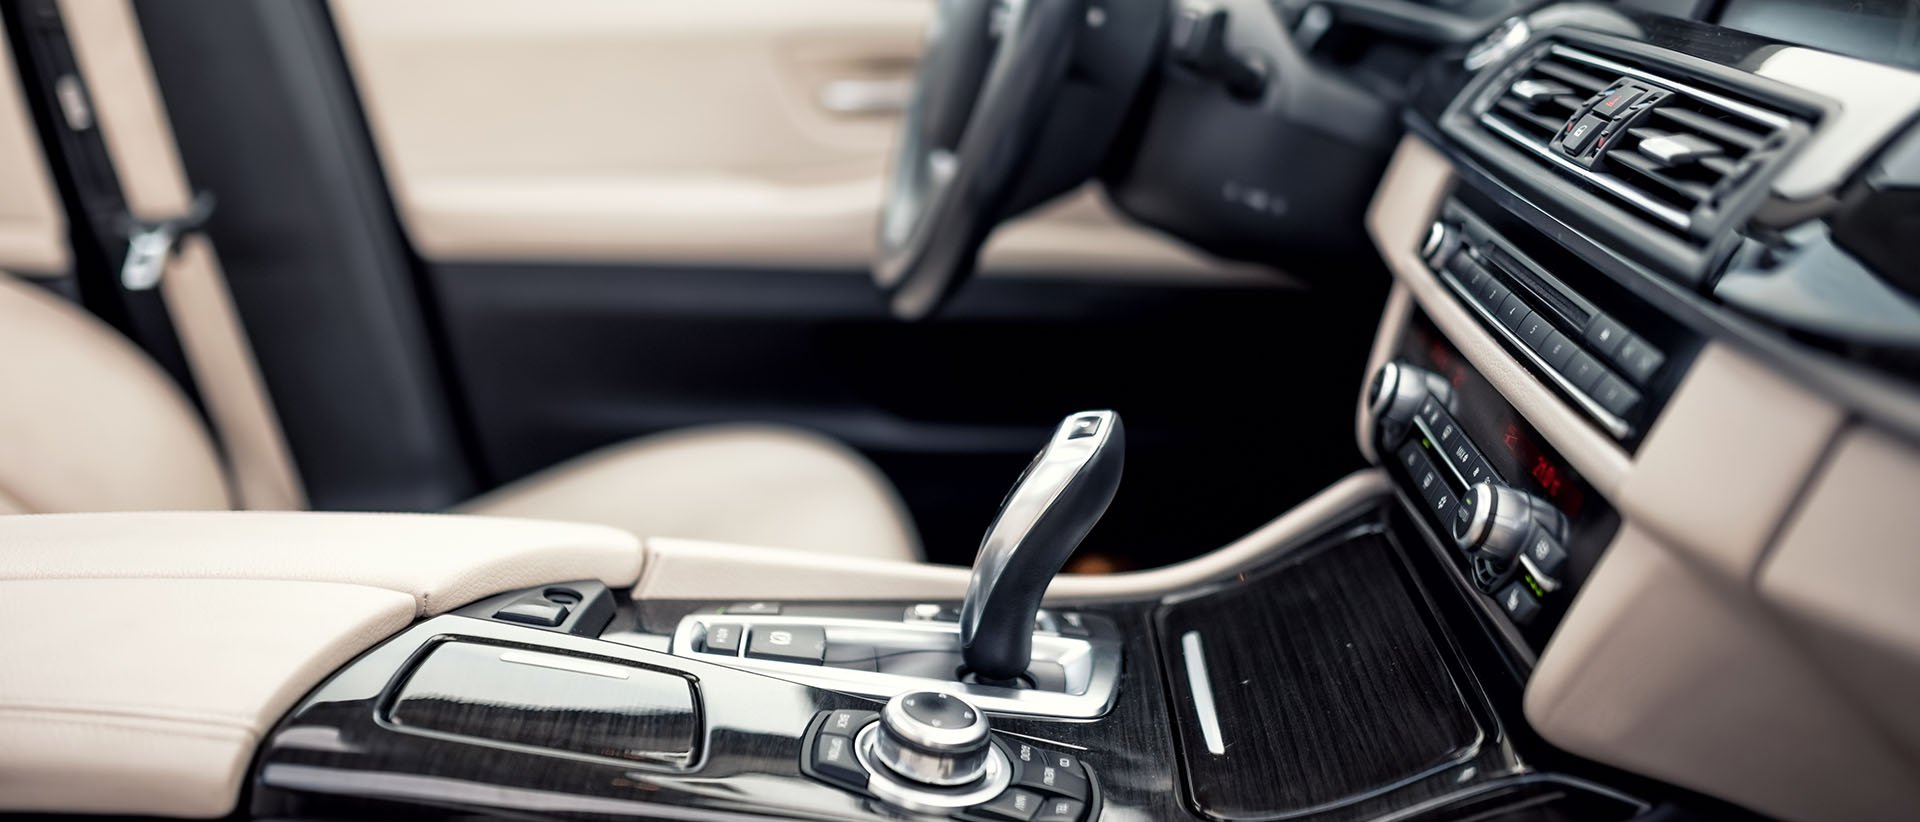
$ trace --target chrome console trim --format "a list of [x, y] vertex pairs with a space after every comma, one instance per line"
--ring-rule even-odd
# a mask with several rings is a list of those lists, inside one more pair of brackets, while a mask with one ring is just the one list
[[1089, 720], [1103, 715], [1112, 708], [1120, 676], [1122, 647], [1118, 638], [1097, 633], [1089, 639], [1035, 633], [1033, 641], [1032, 661], [1059, 665], [1065, 673], [1066, 692], [1006, 687], [746, 657], [744, 640], [737, 655], [707, 653], [696, 650], [708, 624], [741, 624], [750, 633], [754, 626], [816, 626], [825, 629], [828, 641], [901, 650], [960, 652], [958, 623], [918, 622], [795, 616], [760, 616], [729, 614], [697, 614], [684, 617], [675, 629], [669, 652], [674, 655], [762, 673], [800, 684], [884, 700], [901, 693], [918, 690], [942, 690], [959, 695], [987, 712]]

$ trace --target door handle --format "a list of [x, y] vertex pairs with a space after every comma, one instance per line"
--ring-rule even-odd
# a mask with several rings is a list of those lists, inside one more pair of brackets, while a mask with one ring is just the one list
[[820, 90], [818, 97], [819, 104], [831, 113], [845, 115], [888, 114], [904, 112], [911, 97], [914, 82], [909, 78], [889, 79], [841, 79], [828, 82]]

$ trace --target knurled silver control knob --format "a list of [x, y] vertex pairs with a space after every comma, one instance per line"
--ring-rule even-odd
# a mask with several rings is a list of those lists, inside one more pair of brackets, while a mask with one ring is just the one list
[[1395, 440], [1412, 422], [1424, 401], [1431, 397], [1443, 407], [1451, 410], [1453, 402], [1452, 385], [1439, 374], [1399, 361], [1393, 361], [1383, 365], [1376, 373], [1368, 393], [1368, 408], [1387, 443]]
[[936, 691], [916, 691], [897, 695], [883, 707], [878, 731], [873, 737], [873, 758], [901, 779], [926, 786], [955, 787], [979, 782], [987, 774], [991, 745], [988, 721], [985, 714], [958, 696]]
[[1566, 542], [1569, 526], [1566, 517], [1548, 502], [1518, 489], [1483, 481], [1473, 486], [1467, 494], [1467, 507], [1471, 516], [1455, 523], [1454, 534], [1460, 548], [1471, 556], [1486, 558], [1502, 571], [1510, 567], [1522, 549], [1535, 534], [1543, 532], [1558, 542]]

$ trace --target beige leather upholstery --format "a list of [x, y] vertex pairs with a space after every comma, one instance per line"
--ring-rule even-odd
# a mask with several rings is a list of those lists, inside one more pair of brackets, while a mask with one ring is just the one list
[[856, 452], [830, 439], [795, 429], [755, 425], [722, 425], [678, 430], [602, 449], [469, 502], [461, 508], [472, 513], [607, 523], [647, 537], [677, 537], [795, 549], [817, 554], [908, 560], [920, 558], [917, 536], [906, 509], [882, 474]]
[[0, 811], [47, 811], [213, 817], [232, 811], [257, 741], [300, 697], [349, 660], [419, 617], [439, 614], [494, 593], [551, 582], [594, 578], [616, 588], [633, 584], [641, 566], [638, 540], [609, 527], [441, 516], [274, 513], [164, 513], [0, 517], [0, 625], [0, 716]]
[[228, 508], [230, 500], [209, 435], [190, 403], [163, 371], [128, 341], [89, 314], [31, 284], [0, 273], [0, 383], [7, 395], [0, 409], [0, 511], [57, 512]]
[[[1369, 228], [1398, 285], [1509, 402], [1591, 481], [1622, 515], [1622, 528], [1543, 653], [1527, 685], [1525, 708], [1530, 725], [1553, 744], [1594, 760], [1649, 775], [1793, 821], [1920, 819], [1920, 717], [1911, 694], [1920, 658], [1920, 565], [1914, 561], [1920, 448], [1862, 425], [1847, 430], [1846, 411], [1728, 345], [1712, 342], [1701, 352], [1636, 454], [1628, 455], [1511, 356], [1434, 277], [1415, 252], [1452, 181], [1451, 166], [1434, 148], [1410, 136], [1396, 153], [1369, 213]], [[1380, 339], [1397, 336], [1404, 323], [1383, 323]], [[1358, 421], [1364, 438], [1371, 431], [1363, 408]]]
[[414, 604], [403, 593], [352, 585], [274, 581], [74, 579], [0, 583], [0, 619], [34, 628], [0, 633], [0, 652], [7, 660], [0, 679], [0, 810], [76, 813], [124, 813], [213, 818], [231, 811], [258, 739], [303, 693], [358, 653], [409, 624]]
[[65, 274], [70, 264], [65, 215], [58, 201], [30, 111], [26, 103], [4, 27], [0, 25], [0, 180], [6, 183], [0, 186], [0, 269], [28, 276]]
[[[211, 244], [205, 237], [190, 237], [169, 261], [159, 287], [208, 417], [217, 430], [237, 507], [259, 510], [293, 510], [307, 506], [303, 488]], [[65, 0], [59, 4], [77, 64], [91, 93], [93, 112], [130, 212], [143, 220], [162, 220], [186, 216], [192, 197], [129, 0], [98, 0], [84, 3]]]

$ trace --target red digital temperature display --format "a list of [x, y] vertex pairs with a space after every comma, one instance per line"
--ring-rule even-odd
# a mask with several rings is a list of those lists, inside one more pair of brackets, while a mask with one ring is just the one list
[[1570, 518], [1577, 516], [1584, 502], [1583, 493], [1569, 476], [1570, 470], [1550, 459], [1516, 423], [1508, 423], [1503, 439], [1504, 444], [1531, 478], [1540, 494], [1555, 505]]

